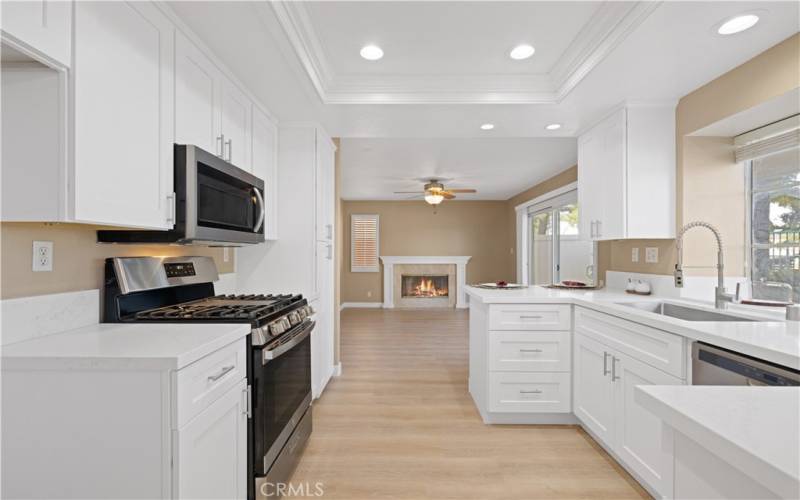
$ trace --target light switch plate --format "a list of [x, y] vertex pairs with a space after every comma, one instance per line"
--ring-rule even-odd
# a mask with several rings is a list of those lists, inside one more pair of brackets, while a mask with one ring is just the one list
[[645, 259], [646, 263], [658, 263], [658, 247], [645, 247]]
[[632, 248], [631, 258], [631, 262], [635, 263], [639, 262], [639, 248], [637, 247], [633, 247], [635, 248]]
[[230, 249], [227, 247], [223, 247], [223, 262], [229, 262], [230, 258]]
[[33, 241], [32, 250], [32, 271], [37, 272], [48, 272], [53, 270], [53, 241]]

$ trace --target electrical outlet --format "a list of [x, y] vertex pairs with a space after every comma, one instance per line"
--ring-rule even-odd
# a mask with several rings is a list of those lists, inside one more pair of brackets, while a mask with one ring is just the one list
[[637, 247], [633, 247], [635, 248], [632, 248], [631, 258], [631, 262], [635, 263], [639, 262], [639, 248]]
[[229, 262], [230, 258], [230, 253], [229, 255], [230, 248], [228, 247], [223, 247], [223, 262]]
[[658, 263], [658, 247], [645, 247], [645, 257], [646, 263]]
[[372, 291], [367, 291], [366, 296], [367, 294], [367, 298], [371, 298], [372, 296]]
[[35, 272], [48, 272], [53, 270], [53, 241], [33, 241], [32, 262], [32, 270]]

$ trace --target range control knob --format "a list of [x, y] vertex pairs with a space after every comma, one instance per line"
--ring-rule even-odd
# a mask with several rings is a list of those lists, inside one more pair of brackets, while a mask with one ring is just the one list
[[300, 323], [302, 320], [298, 312], [294, 311], [293, 311], [288, 315], [288, 319], [291, 325], [294, 326]]
[[276, 336], [282, 334], [285, 330], [284, 323], [280, 320], [276, 320], [269, 324], [269, 331], [272, 336]]

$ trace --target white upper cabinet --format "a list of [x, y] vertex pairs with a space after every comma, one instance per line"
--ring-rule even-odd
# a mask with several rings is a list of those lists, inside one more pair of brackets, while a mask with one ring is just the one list
[[636, 238], [673, 238], [675, 233], [675, 106], [630, 105], [615, 112], [580, 136], [578, 143], [578, 190], [582, 232], [597, 240]]
[[14, 44], [34, 53], [40, 58], [48, 59], [66, 67], [71, 65], [71, 36], [72, 2], [61, 0], [39, 0], [37, 1], [4, 1], [0, 3], [2, 28], [5, 37], [13, 40]]
[[265, 202], [267, 208], [265, 235], [266, 239], [271, 240], [277, 239], [278, 235], [277, 220], [277, 211], [278, 207], [277, 196], [277, 147], [278, 133], [276, 124], [257, 106], [252, 105], [252, 129], [251, 172], [260, 179], [264, 180], [266, 197]]
[[223, 157], [229, 162], [242, 169], [250, 171], [251, 131], [252, 102], [239, 88], [227, 79], [223, 79], [221, 86], [221, 131], [223, 138]]
[[180, 31], [176, 31], [175, 44], [175, 142], [181, 144], [192, 144], [221, 157], [222, 152], [222, 142], [220, 132], [219, 100], [220, 96], [220, 76], [219, 71], [209, 58]]
[[334, 199], [335, 195], [335, 154], [336, 148], [331, 139], [319, 130], [317, 130], [316, 159], [316, 239], [320, 241], [332, 242], [333, 238], [334, 213], [335, 205]]
[[142, 2], [76, 2], [75, 7], [74, 65], [72, 82], [74, 141], [74, 221], [162, 229], [173, 226], [172, 204], [169, 199], [173, 190], [173, 120], [174, 114], [173, 25], [154, 4]]

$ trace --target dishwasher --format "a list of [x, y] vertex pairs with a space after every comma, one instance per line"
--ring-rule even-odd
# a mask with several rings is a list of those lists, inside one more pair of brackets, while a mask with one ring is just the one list
[[701, 342], [694, 342], [692, 346], [692, 385], [777, 386], [800, 386], [800, 371]]

